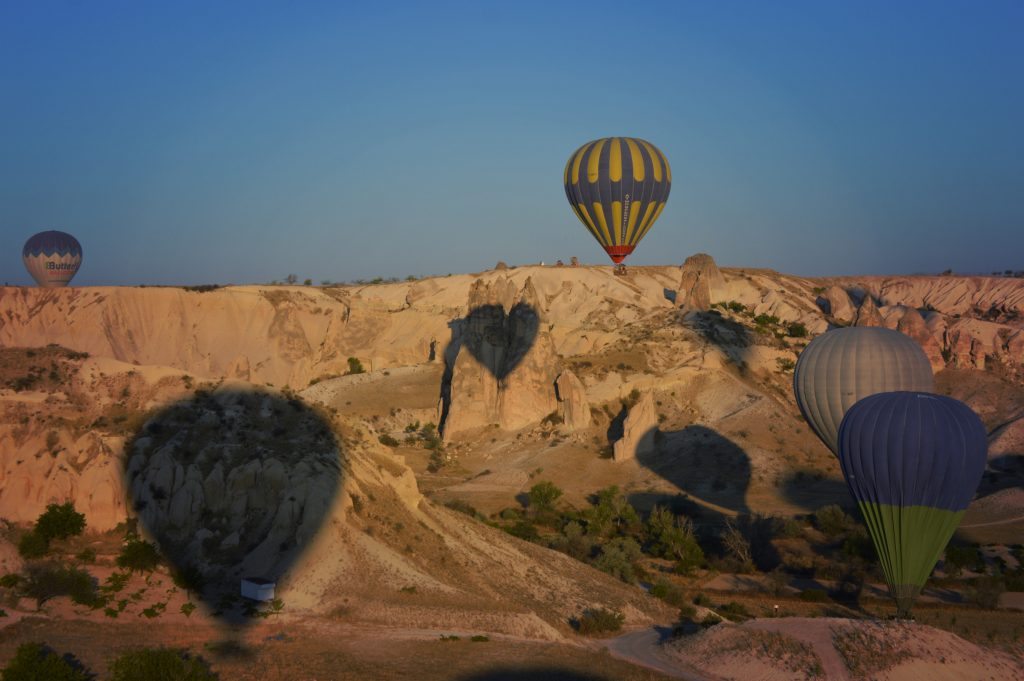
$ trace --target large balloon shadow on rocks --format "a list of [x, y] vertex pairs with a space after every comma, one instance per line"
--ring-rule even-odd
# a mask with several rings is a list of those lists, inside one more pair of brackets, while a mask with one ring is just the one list
[[641, 450], [637, 455], [637, 461], [688, 495], [741, 515], [749, 513], [746, 498], [751, 476], [751, 466], [749, 457], [743, 448], [713, 429], [698, 425], [691, 425], [677, 431], [657, 431], [654, 450]]
[[442, 405], [441, 423], [445, 422], [451, 399], [451, 385], [456, 361], [460, 352], [465, 349], [489, 372], [501, 383], [518, 367], [535, 343], [540, 325], [540, 316], [537, 310], [527, 303], [516, 303], [507, 313], [501, 304], [487, 304], [471, 308], [467, 316], [450, 321], [451, 339], [444, 353], [445, 370], [443, 374], [441, 391]]
[[278, 582], [306, 549], [319, 530], [342, 484], [341, 446], [327, 419], [297, 398], [278, 395], [259, 390], [222, 390], [214, 392], [197, 391], [194, 397], [163, 407], [143, 425], [126, 447], [124, 478], [140, 527], [157, 544], [174, 569], [191, 583], [190, 591], [207, 605], [210, 612], [225, 624], [240, 625], [253, 621], [256, 602], [240, 598], [241, 579], [249, 577]]
[[707, 311], [692, 311], [681, 315], [682, 325], [693, 331], [706, 342], [718, 348], [735, 363], [741, 375], [746, 375], [751, 346], [755, 344], [754, 336], [746, 326], [721, 314], [717, 309]]
[[675, 513], [690, 517], [706, 545], [719, 544], [718, 551], [726, 553], [721, 541], [727, 520], [733, 522], [750, 543], [752, 558], [759, 569], [770, 570], [780, 563], [780, 556], [770, 542], [772, 521], [751, 512], [746, 499], [751, 479], [751, 464], [749, 456], [741, 446], [711, 428], [699, 425], [691, 425], [677, 431], [655, 431], [655, 449], [637, 452], [637, 461], [679, 489], [683, 496], [664, 495], [661, 499], [650, 493], [634, 493], [628, 498], [632, 505], [649, 509], [657, 503]]

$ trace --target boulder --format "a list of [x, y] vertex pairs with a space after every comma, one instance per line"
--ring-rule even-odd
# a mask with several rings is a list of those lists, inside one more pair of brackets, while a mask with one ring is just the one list
[[550, 332], [541, 329], [540, 299], [529, 278], [518, 292], [513, 282], [505, 277], [490, 281], [478, 280], [470, 290], [467, 317], [452, 323], [454, 337], [446, 361], [451, 368], [450, 379], [443, 380], [439, 416], [445, 440], [449, 440], [458, 433], [493, 424], [507, 430], [513, 430], [536, 423], [557, 408], [554, 383], [558, 373], [558, 359]]
[[928, 357], [934, 371], [940, 371], [945, 365], [941, 344], [929, 329], [923, 317], [916, 308], [908, 307], [898, 321], [897, 330], [915, 340], [922, 348]]
[[869, 294], [866, 294], [857, 311], [855, 326], [885, 327], [885, 322], [874, 301], [873, 297]]
[[723, 299], [725, 288], [725, 281], [713, 258], [709, 254], [699, 253], [687, 258], [682, 266], [681, 280], [677, 290], [675, 302], [678, 306], [691, 310], [709, 310], [712, 302], [717, 302]]
[[622, 461], [653, 452], [655, 448], [655, 435], [658, 423], [656, 409], [651, 392], [645, 392], [634, 406], [629, 409], [623, 425], [624, 430], [623, 437], [613, 444], [613, 460]]
[[567, 369], [558, 376], [556, 383], [557, 397], [561, 404], [564, 423], [568, 430], [577, 430], [587, 428], [591, 423], [590, 407], [587, 397], [585, 387], [580, 379], [572, 371]]
[[851, 323], [856, 316], [856, 312], [849, 295], [846, 291], [838, 286], [832, 285], [817, 299], [817, 303], [825, 313], [830, 315], [838, 321], [846, 323]]

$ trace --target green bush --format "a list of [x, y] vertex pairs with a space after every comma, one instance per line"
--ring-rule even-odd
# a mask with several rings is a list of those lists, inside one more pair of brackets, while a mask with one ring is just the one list
[[543, 481], [531, 487], [528, 493], [529, 503], [530, 507], [537, 513], [542, 513], [552, 511], [556, 500], [562, 496], [563, 491], [550, 481]]
[[18, 543], [18, 551], [21, 556], [26, 559], [36, 559], [45, 556], [49, 551], [49, 541], [34, 530], [23, 534]]
[[96, 607], [104, 602], [97, 596], [95, 582], [89, 573], [78, 568], [49, 565], [36, 565], [29, 568], [27, 577], [22, 587], [23, 594], [35, 599], [39, 607], [49, 599], [59, 596], [69, 595], [74, 603]]
[[805, 325], [798, 322], [792, 322], [787, 325], [786, 335], [790, 337], [799, 338], [806, 337], [808, 332]]
[[9, 573], [0, 577], [0, 587], [9, 588], [16, 588], [21, 582], [21, 576], [15, 573]]
[[136, 538], [130, 538], [123, 546], [121, 552], [116, 559], [116, 563], [119, 567], [126, 568], [133, 572], [151, 572], [160, 564], [160, 557], [155, 546], [143, 540]]
[[677, 585], [672, 583], [662, 577], [650, 588], [650, 594], [675, 607], [681, 607], [685, 602], [685, 594], [682, 588]]
[[778, 317], [773, 315], [764, 314], [760, 314], [753, 318], [756, 325], [761, 326], [777, 325], [780, 321]]
[[90, 548], [86, 548], [78, 553], [76, 556], [76, 559], [84, 563], [94, 563], [96, 559], [96, 553], [94, 549]]
[[489, 637], [482, 635], [473, 635], [470, 640], [473, 642], [489, 642]]
[[19, 646], [14, 656], [0, 672], [0, 680], [5, 681], [88, 681], [93, 677], [84, 670], [77, 668], [64, 658], [41, 643], [26, 643]]
[[34, 531], [47, 540], [62, 539], [82, 534], [86, 526], [84, 514], [76, 512], [72, 501], [64, 504], [49, 504], [45, 512], [38, 517]]
[[800, 599], [807, 602], [824, 602], [828, 600], [828, 597], [826, 591], [822, 589], [812, 588], [803, 590], [799, 595]]
[[817, 511], [814, 516], [815, 524], [820, 531], [830, 538], [834, 538], [846, 531], [853, 523], [852, 518], [847, 514], [837, 505], [833, 504], [822, 508]]
[[750, 615], [746, 608], [740, 603], [733, 601], [720, 607], [718, 610], [731, 620], [738, 621], [742, 621], [750, 617]]
[[197, 657], [190, 657], [185, 651], [166, 649], [144, 649], [126, 653], [117, 658], [110, 666], [110, 681], [217, 681], [220, 677], [211, 670], [206, 662]]
[[348, 374], [359, 374], [364, 373], [364, 369], [359, 359], [354, 357], [349, 357], [347, 360], [349, 368]]
[[390, 435], [385, 433], [386, 434], [381, 434], [378, 438], [379, 442], [384, 445], [393, 448], [397, 447], [401, 444], [399, 441]]
[[602, 608], [585, 610], [578, 620], [577, 627], [579, 633], [586, 635], [591, 635], [619, 631], [626, 617], [620, 612]]
[[708, 613], [699, 623], [701, 627], [705, 628], [709, 628], [718, 624], [723, 621], [721, 617], [713, 613]]

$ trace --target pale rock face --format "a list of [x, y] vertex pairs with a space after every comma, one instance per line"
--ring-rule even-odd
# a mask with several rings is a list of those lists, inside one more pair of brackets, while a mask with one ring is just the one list
[[726, 287], [725, 281], [713, 258], [709, 254], [699, 253], [687, 258], [684, 262], [680, 281], [677, 291], [676, 305], [692, 310], [709, 310], [711, 303], [723, 300]]
[[857, 311], [855, 326], [885, 327], [885, 322], [874, 301], [871, 295], [866, 295]]
[[558, 372], [558, 359], [550, 333], [542, 329], [539, 297], [529, 278], [518, 293], [513, 282], [506, 277], [489, 282], [478, 280], [471, 289], [467, 307], [470, 312], [454, 331], [457, 336], [452, 343], [456, 355], [445, 357], [451, 367], [451, 377], [442, 388], [443, 396], [440, 408], [445, 440], [461, 432], [496, 423], [503, 429], [514, 430], [537, 422], [556, 408], [554, 382]]
[[556, 381], [557, 392], [562, 408], [562, 414], [565, 426], [570, 430], [578, 430], [587, 428], [591, 421], [590, 406], [587, 399], [586, 390], [582, 382], [572, 371], [567, 369], [560, 374]]
[[640, 399], [629, 411], [624, 422], [624, 436], [613, 444], [613, 458], [616, 462], [635, 458], [653, 452], [655, 447], [654, 437], [658, 422], [656, 410], [652, 393], [644, 392]]
[[898, 321], [897, 330], [915, 340], [922, 348], [928, 357], [934, 371], [939, 371], [946, 365], [942, 355], [941, 344], [929, 329], [923, 317], [916, 308], [908, 307]]
[[847, 323], [851, 323], [854, 319], [856, 315], [856, 310], [847, 292], [838, 286], [832, 285], [820, 297], [818, 301], [820, 307], [821, 307], [836, 320]]

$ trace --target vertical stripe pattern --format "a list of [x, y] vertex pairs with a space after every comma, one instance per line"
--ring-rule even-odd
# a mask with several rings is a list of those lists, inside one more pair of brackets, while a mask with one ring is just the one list
[[660, 214], [667, 200], [671, 184], [671, 173], [667, 159], [653, 144], [636, 138], [612, 137], [587, 142], [569, 157], [563, 175], [566, 196], [575, 213], [587, 229], [617, 263], [622, 261], [647, 233]]

